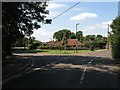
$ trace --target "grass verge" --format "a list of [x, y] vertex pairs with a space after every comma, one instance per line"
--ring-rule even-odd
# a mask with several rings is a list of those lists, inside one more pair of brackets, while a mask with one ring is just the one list
[[91, 52], [93, 51], [87, 50], [77, 50], [77, 52], [74, 50], [65, 50], [67, 51], [63, 50], [28, 50], [24, 52], [29, 53], [37, 53], [50, 54], [77, 54], [82, 53]]

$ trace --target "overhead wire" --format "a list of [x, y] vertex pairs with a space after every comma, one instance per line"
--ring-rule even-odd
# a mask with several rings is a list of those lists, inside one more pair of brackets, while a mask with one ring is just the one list
[[[51, 19], [47, 19], [48, 22], [51, 23], [51, 21], [57, 18], [65, 13], [79, 4], [83, 1], [85, 0], [82, 0], [78, 2], [64, 11], [53, 18]], [[43, 23], [43, 25], [44, 25], [44, 24]]]
[[79, 4], [84, 0], [82, 0], [78, 2], [77, 3], [66, 10], [53, 18], [51, 19], [53, 20], [57, 18], [65, 13]]

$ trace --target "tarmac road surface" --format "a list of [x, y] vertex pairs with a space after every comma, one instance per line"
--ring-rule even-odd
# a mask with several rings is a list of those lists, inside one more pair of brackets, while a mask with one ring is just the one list
[[[6, 88], [117, 88], [119, 87], [118, 82], [118, 67], [114, 62], [109, 56], [110, 55], [108, 50], [107, 51], [97, 52], [91, 54], [77, 55], [64, 55], [66, 56], [60, 55], [37, 55], [29, 56], [28, 60], [31, 60], [32, 62], [33, 68], [29, 71], [25, 73], [20, 77], [13, 79], [3, 85], [3, 89]], [[105, 55], [104, 56], [104, 57], [101, 56]], [[107, 55], [108, 53], [109, 55]]]

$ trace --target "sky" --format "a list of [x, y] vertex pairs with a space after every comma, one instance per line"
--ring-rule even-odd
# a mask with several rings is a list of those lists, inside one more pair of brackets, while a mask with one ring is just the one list
[[[78, 2], [56, 2], [50, 1], [48, 4], [47, 11], [48, 9], [50, 13], [47, 16], [48, 19], [53, 19], [52, 22], [52, 24], [43, 24], [40, 29], [35, 29], [33, 30], [34, 32], [32, 36], [33, 36], [38, 40], [44, 42], [50, 41], [52, 38], [54, 33], [57, 31], [64, 29], [68, 29], [75, 33], [76, 31], [76, 24], [79, 23], [79, 25], [77, 27], [77, 31], [82, 31], [84, 36], [92, 34], [96, 35], [100, 34], [104, 36], [107, 36], [108, 23], [109, 25], [110, 23], [111, 25], [113, 18], [114, 20], [118, 13], [118, 3], [116, 2], [84, 2], [84, 1], [80, 3], [76, 6], [60, 16], [54, 19], [53, 18], [65, 11], [67, 9], [76, 4]], [[110, 30], [111, 32], [111, 29]]]

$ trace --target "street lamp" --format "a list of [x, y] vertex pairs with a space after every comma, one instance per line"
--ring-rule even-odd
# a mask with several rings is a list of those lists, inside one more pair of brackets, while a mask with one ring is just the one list
[[76, 25], [76, 53], [77, 51], [77, 27], [79, 24], [78, 22]]

